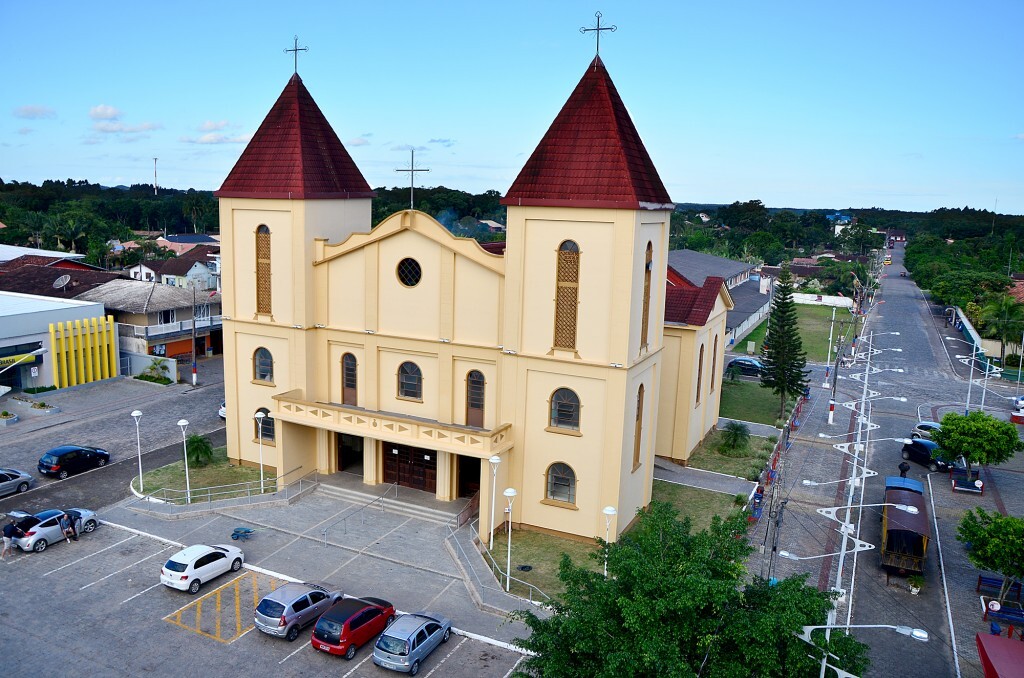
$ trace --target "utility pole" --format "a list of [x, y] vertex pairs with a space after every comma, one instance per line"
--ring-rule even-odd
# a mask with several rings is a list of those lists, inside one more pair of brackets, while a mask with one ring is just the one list
[[195, 283], [194, 280], [192, 284], [193, 298], [193, 308], [192, 331], [192, 383], [193, 387], [197, 387], [197, 367], [196, 344], [196, 326], [197, 322], [196, 305], [196, 290]]
[[154, 156], [154, 196], [158, 196], [157, 171], [157, 162], [158, 158]]

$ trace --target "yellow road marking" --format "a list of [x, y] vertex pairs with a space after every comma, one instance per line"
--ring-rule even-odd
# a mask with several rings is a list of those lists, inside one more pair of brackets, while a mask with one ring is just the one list
[[[246, 572], [164, 617], [164, 620], [205, 637], [224, 643], [231, 643], [254, 628], [253, 620], [244, 609], [241, 603], [243, 597], [247, 597], [246, 587], [253, 589], [253, 610], [261, 598], [259, 590], [261, 579], [267, 581], [268, 588], [272, 591], [285, 582], [254, 572]], [[203, 608], [206, 601], [207, 625], [207, 629], [203, 628]], [[233, 596], [234, 604], [225, 604], [224, 595]], [[233, 629], [231, 636], [225, 636], [225, 632]], [[235, 615], [233, 626], [230, 618], [231, 614]], [[194, 610], [194, 619], [189, 618]], [[247, 615], [243, 624], [243, 614]]]

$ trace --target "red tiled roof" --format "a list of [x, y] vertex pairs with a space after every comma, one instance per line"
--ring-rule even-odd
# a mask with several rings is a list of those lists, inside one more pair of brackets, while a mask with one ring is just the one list
[[690, 325], [703, 326], [707, 321], [724, 284], [724, 279], [719, 277], [708, 277], [702, 287], [696, 288], [666, 286], [665, 322], [680, 323]]
[[1024, 303], [1024, 281], [1014, 280], [1013, 285], [1009, 289], [1007, 293], [1017, 301]]
[[504, 255], [506, 247], [506, 241], [494, 241], [490, 242], [479, 243], [480, 247], [491, 254]]
[[[28, 294], [61, 298], [73, 298], [79, 294], [110, 281], [124, 277], [120, 273], [94, 270], [77, 270], [69, 269], [57, 270], [52, 266], [30, 265], [5, 272], [0, 275], [0, 290]], [[67, 283], [59, 287], [54, 287], [54, 283], [64, 275], [66, 270], [69, 279]]]
[[102, 270], [101, 268], [72, 259], [66, 259], [37, 255], [33, 255], [29, 254], [20, 256], [0, 263], [0, 271], [5, 271], [14, 270], [28, 265], [37, 266], [44, 266], [60, 268], [65, 268], [77, 270]]
[[667, 268], [667, 281], [670, 286], [678, 286], [683, 287], [696, 288], [696, 286], [693, 282], [670, 265]]
[[214, 192], [215, 197], [234, 197], [307, 199], [367, 198], [375, 195], [299, 77], [296, 73], [291, 78], [280, 96], [234, 166], [219, 191]]
[[671, 208], [672, 202], [600, 57], [595, 58], [501, 202], [505, 205], [520, 205], [647, 209]]

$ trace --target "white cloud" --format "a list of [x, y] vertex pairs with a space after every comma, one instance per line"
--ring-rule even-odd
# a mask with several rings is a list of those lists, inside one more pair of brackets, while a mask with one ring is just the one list
[[345, 145], [349, 147], [356, 147], [370, 145], [371, 142], [364, 136], [360, 136], [350, 140]]
[[14, 109], [13, 113], [15, 117], [26, 119], [39, 119], [56, 118], [56, 113], [53, 109], [46, 106], [38, 105], [24, 105]]
[[198, 127], [199, 131], [210, 132], [226, 129], [229, 125], [228, 121], [218, 121], [206, 120]]
[[251, 139], [251, 135], [240, 135], [232, 136], [210, 132], [197, 138], [189, 137], [181, 137], [180, 141], [186, 143], [210, 145], [213, 144], [225, 144], [246, 143]]
[[142, 132], [155, 130], [164, 127], [159, 123], [144, 122], [138, 125], [127, 125], [121, 122], [97, 122], [93, 124], [93, 129], [98, 132], [116, 134], [137, 134]]
[[1018, 140], [1024, 140], [1024, 133], [1020, 133], [1022, 134], [1018, 134], [1013, 137], [1014, 138]]
[[25, 135], [29, 134], [33, 132], [33, 129], [28, 127], [22, 127], [17, 130], [18, 135]]
[[90, 108], [89, 117], [94, 120], [115, 120], [121, 117], [121, 112], [116, 108], [105, 104], [101, 104]]
[[450, 147], [454, 145], [455, 141], [451, 139], [447, 139], [433, 138], [428, 141], [428, 143], [433, 144], [437, 144], [441, 145], [445, 147]]

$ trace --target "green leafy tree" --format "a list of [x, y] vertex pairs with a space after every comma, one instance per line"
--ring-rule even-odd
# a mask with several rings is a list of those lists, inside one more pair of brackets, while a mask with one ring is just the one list
[[[533, 653], [524, 660], [516, 676], [627, 678], [637, 677], [742, 676], [758, 675], [785, 677], [818, 676], [821, 655], [796, 636], [802, 626], [823, 624], [833, 604], [833, 595], [805, 585], [806, 574], [790, 577], [772, 585], [757, 577], [747, 584], [743, 559], [752, 551], [745, 538], [746, 518], [741, 512], [725, 520], [716, 516], [708, 529], [693, 534], [689, 519], [678, 521], [676, 510], [667, 504], [653, 501], [648, 509], [639, 511], [636, 523], [613, 544], [597, 539], [602, 548], [591, 556], [599, 563], [607, 559], [608, 576], [573, 563], [567, 555], [562, 558], [558, 576], [565, 586], [565, 594], [551, 603], [552, 615], [543, 619], [527, 608], [511, 615], [525, 622], [532, 634], [513, 643]], [[835, 634], [828, 650], [840, 657], [829, 662], [858, 674], [868, 667], [864, 646], [841, 634]]]
[[188, 435], [186, 442], [187, 451], [190, 463], [199, 467], [208, 465], [213, 459], [213, 447], [209, 439], [204, 436], [197, 434]]
[[991, 465], [1003, 463], [1012, 458], [1015, 453], [1024, 449], [1024, 442], [1020, 439], [1015, 425], [979, 411], [973, 411], [966, 415], [951, 412], [944, 415], [941, 421], [941, 428], [932, 433], [932, 438], [938, 445], [938, 452], [944, 461], [953, 462], [961, 457], [965, 460], [969, 471], [974, 465]]
[[1002, 604], [1012, 582], [1024, 579], [1024, 519], [995, 512], [989, 513], [979, 506], [972, 511], [965, 513], [958, 527], [957, 536], [958, 540], [969, 545], [967, 552], [968, 558], [973, 565], [981, 569], [1000, 573], [1004, 578], [998, 598]]
[[803, 348], [797, 325], [797, 313], [793, 295], [793, 280], [788, 264], [784, 264], [775, 287], [774, 297], [769, 317], [768, 333], [762, 345], [761, 360], [764, 366], [761, 376], [761, 385], [770, 389], [780, 398], [780, 419], [785, 417], [786, 403], [792, 397], [803, 392], [807, 385], [810, 372], [806, 369], [806, 352]]
[[980, 310], [980, 318], [991, 335], [1000, 340], [1000, 360], [1002, 363], [1005, 359], [1006, 344], [1015, 340], [1019, 341], [1024, 329], [1024, 306], [1007, 294], [1000, 294], [991, 296]]

